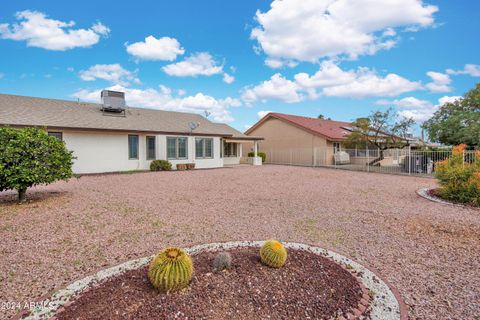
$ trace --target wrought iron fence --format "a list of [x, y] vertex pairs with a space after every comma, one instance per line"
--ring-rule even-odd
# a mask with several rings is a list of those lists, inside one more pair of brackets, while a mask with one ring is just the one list
[[[452, 150], [433, 151], [429, 150], [393, 149], [384, 150], [374, 149], [344, 149], [336, 152], [331, 148], [290, 148], [279, 150], [262, 150], [267, 154], [266, 163], [275, 164], [320, 167], [328, 167], [337, 169], [407, 175], [416, 176], [433, 176], [438, 162], [452, 156]], [[465, 162], [473, 162], [475, 158], [475, 151], [464, 151], [464, 156]]]

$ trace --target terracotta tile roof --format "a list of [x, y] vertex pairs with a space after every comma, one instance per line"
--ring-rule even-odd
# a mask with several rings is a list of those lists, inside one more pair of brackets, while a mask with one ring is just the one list
[[350, 132], [347, 128], [351, 128], [351, 123], [338, 121], [320, 119], [300, 116], [291, 115], [279, 113], [269, 113], [250, 129], [246, 131], [247, 136], [251, 132], [258, 126], [269, 118], [273, 117], [282, 120], [314, 134], [323, 136], [330, 140], [336, 140], [336, 141], [345, 139]]
[[193, 122], [201, 124], [194, 131], [194, 135], [210, 135], [232, 137], [236, 130], [225, 124], [214, 123], [197, 114], [128, 107], [126, 111], [126, 117], [102, 115], [100, 104], [61, 100], [12, 95], [0, 94], [0, 125], [23, 126], [41, 126], [53, 128], [64, 128], [100, 130], [127, 131], [186, 134], [190, 132], [188, 123]]

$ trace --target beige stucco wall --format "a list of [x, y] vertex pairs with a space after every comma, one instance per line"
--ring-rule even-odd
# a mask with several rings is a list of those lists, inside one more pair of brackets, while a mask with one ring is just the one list
[[[270, 118], [252, 131], [249, 135], [262, 137], [265, 139], [259, 142], [259, 151], [266, 152], [267, 156], [267, 163], [290, 163], [298, 165], [329, 165], [333, 163], [333, 143], [320, 136], [315, 135], [308, 132], [295, 126], [274, 118]], [[253, 149], [253, 143], [249, 142], [243, 144], [244, 153], [247, 153]]]

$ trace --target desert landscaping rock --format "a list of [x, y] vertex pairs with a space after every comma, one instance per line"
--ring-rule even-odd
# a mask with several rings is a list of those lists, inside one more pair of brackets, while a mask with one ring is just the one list
[[[95, 272], [128, 260], [149, 256], [167, 246], [189, 247], [201, 243], [276, 238], [286, 241], [306, 243], [335, 251], [373, 269], [398, 290], [406, 304], [411, 319], [474, 319], [480, 312], [478, 279], [480, 264], [480, 219], [477, 209], [449, 206], [421, 199], [415, 192], [421, 187], [437, 187], [435, 179], [313, 168], [266, 165], [261, 167], [244, 167], [178, 172], [155, 172], [84, 177], [30, 190], [28, 204], [16, 205], [14, 192], [0, 193], [0, 300], [20, 303], [36, 301], [52, 291]], [[8, 319], [20, 310], [0, 310], [0, 319]]]
[[[193, 318], [224, 319], [232, 316], [237, 319], [266, 318], [288, 318], [293, 319], [338, 317], [352, 315], [358, 318], [364, 318], [367, 313], [369, 319], [387, 320], [400, 319], [400, 305], [387, 285], [368, 269], [344, 256], [324, 249], [298, 243], [285, 243], [289, 253], [289, 260], [284, 268], [273, 269], [262, 265], [259, 260], [258, 249], [263, 243], [262, 241], [249, 241], [206, 244], [187, 249], [192, 255], [195, 265], [195, 275], [189, 288], [181, 292], [166, 295], [156, 293], [148, 282], [146, 275], [146, 269], [151, 257], [130, 261], [78, 281], [54, 294], [50, 300], [52, 308], [37, 310], [27, 319], [44, 319], [55, 314], [55, 319], [147, 319], [152, 318], [152, 314], [162, 318], [170, 318], [177, 315], [181, 318]], [[229, 250], [236, 258], [231, 270], [220, 274], [213, 274], [211, 268], [211, 261], [219, 250]], [[369, 292], [377, 292], [371, 298]]]

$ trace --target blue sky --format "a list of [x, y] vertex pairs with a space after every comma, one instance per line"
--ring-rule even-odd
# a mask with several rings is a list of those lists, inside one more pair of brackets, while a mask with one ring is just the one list
[[413, 117], [419, 122], [426, 120], [441, 104], [462, 95], [480, 81], [480, 70], [478, 34], [480, 5], [479, 1], [358, 0], [194, 1], [137, 1], [128, 3], [116, 1], [20, 1], [3, 1], [0, 5], [0, 92], [5, 93], [64, 99], [99, 100], [99, 89], [108, 88], [126, 91], [127, 104], [135, 106], [203, 113], [207, 109], [212, 120], [226, 122], [243, 131], [267, 111], [272, 111], [316, 117], [320, 113], [337, 120], [350, 120], [367, 115], [373, 110], [395, 107], [401, 115]]

